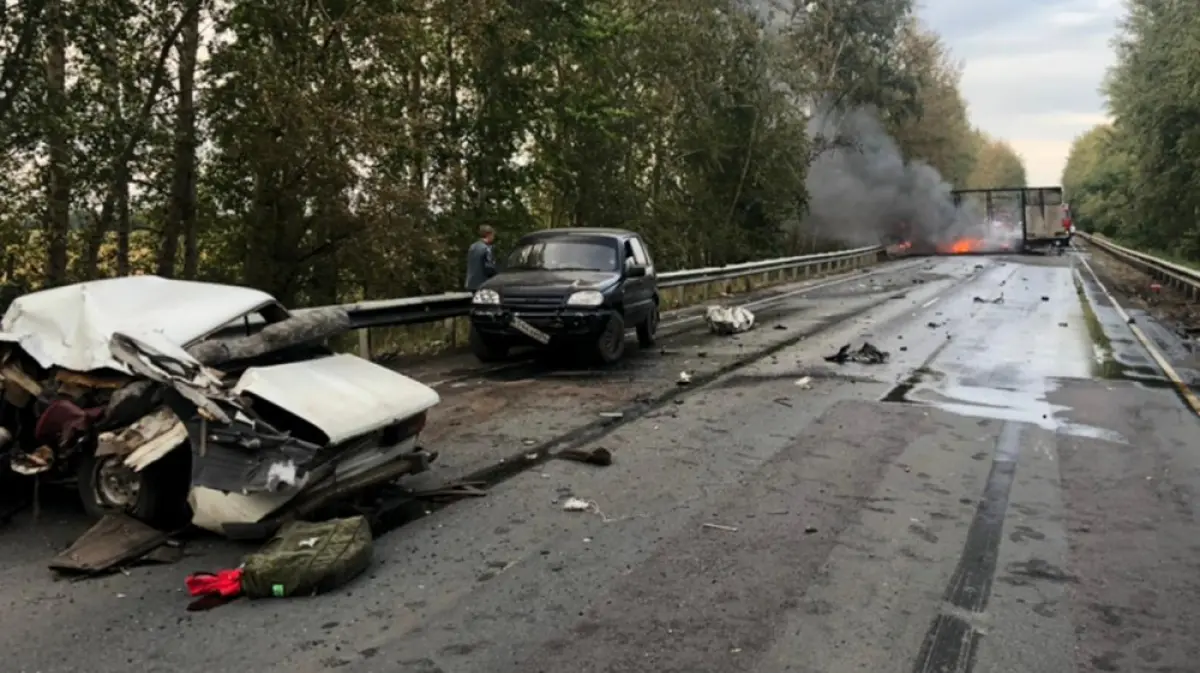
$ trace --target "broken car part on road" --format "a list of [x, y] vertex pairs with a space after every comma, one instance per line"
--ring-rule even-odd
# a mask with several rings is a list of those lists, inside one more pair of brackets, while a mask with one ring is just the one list
[[841, 347], [838, 352], [833, 355], [825, 357], [826, 361], [842, 364], [850, 362], [865, 364], [882, 364], [887, 362], [890, 354], [877, 348], [871, 344], [865, 342], [859, 349], [851, 352], [851, 345], [847, 344]]
[[742, 306], [711, 306], [706, 309], [705, 319], [712, 333], [722, 335], [730, 335], [743, 333], [753, 328], [755, 324], [755, 317], [752, 312]]
[[4, 430], [0, 469], [52, 483], [76, 483], [85, 507], [96, 516], [123, 512], [157, 527], [173, 529], [183, 520], [215, 532], [244, 537], [269, 537], [286, 518], [302, 516], [333, 500], [423, 469], [437, 456], [415, 445], [429, 410], [441, 401], [438, 393], [417, 381], [363, 359], [330, 351], [322, 342], [350, 326], [344, 311], [334, 308], [292, 314], [269, 295], [249, 288], [139, 276], [84, 283], [32, 293], [14, 301], [0, 324], [0, 425]]

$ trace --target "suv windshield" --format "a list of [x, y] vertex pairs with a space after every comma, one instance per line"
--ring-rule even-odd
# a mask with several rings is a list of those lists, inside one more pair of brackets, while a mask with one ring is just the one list
[[616, 247], [597, 241], [559, 240], [546, 240], [523, 244], [509, 256], [506, 268], [512, 270], [567, 270], [590, 271], [619, 271]]

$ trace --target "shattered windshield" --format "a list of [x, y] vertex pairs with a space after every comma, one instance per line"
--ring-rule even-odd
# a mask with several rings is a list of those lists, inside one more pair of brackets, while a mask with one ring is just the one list
[[508, 257], [507, 270], [619, 271], [617, 249], [614, 244], [593, 240], [545, 240], [528, 243], [520, 246]]

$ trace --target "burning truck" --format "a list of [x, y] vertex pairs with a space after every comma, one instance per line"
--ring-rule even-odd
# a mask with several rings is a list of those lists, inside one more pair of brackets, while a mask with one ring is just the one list
[[1056, 187], [963, 190], [951, 191], [954, 212], [938, 226], [914, 227], [911, 218], [898, 218], [885, 236], [885, 244], [896, 245], [913, 254], [942, 255], [985, 253], [1018, 253], [1057, 241], [1059, 223], [1064, 217], [1061, 188]]

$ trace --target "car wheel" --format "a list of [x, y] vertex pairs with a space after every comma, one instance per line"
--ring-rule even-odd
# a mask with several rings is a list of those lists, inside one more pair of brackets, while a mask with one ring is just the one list
[[659, 308], [657, 302], [652, 307], [650, 312], [645, 321], [637, 326], [637, 335], [640, 347], [645, 348], [649, 348], [655, 346], [657, 329], [660, 318]]
[[495, 362], [503, 359], [507, 356], [509, 348], [507, 344], [495, 338], [489, 338], [480, 333], [476, 328], [472, 327], [470, 331], [469, 340], [471, 350], [478, 360], [485, 363]]
[[625, 343], [625, 324], [623, 318], [618, 314], [614, 313], [609, 318], [605, 326], [598, 337], [595, 345], [597, 358], [604, 365], [612, 364], [620, 360], [624, 353]]
[[191, 479], [191, 461], [190, 446], [184, 443], [138, 473], [124, 464], [124, 456], [112, 455], [103, 456], [87, 455], [80, 460], [78, 467], [78, 488], [82, 503], [88, 514], [96, 518], [115, 513], [125, 513], [152, 526], [166, 530], [174, 530], [187, 523], [191, 516], [187, 501]]

